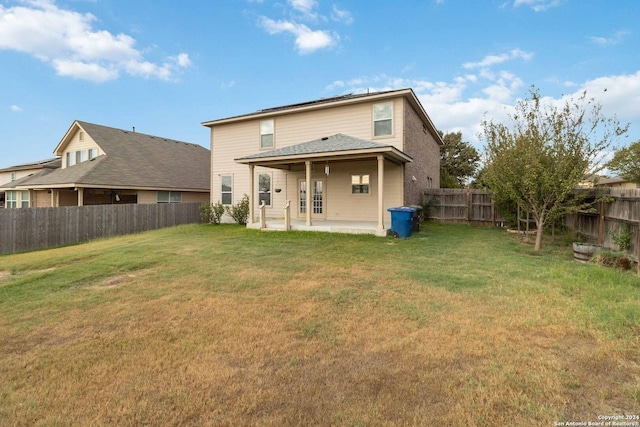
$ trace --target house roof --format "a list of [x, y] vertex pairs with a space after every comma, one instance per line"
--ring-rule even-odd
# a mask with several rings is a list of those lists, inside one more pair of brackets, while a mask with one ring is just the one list
[[156, 189], [190, 191], [207, 191], [210, 187], [210, 151], [199, 145], [79, 121], [75, 121], [56, 149], [56, 153], [62, 153], [68, 140], [74, 133], [74, 129], [82, 129], [94, 140], [105, 154], [93, 159], [66, 168], [33, 175], [27, 180], [20, 182], [14, 181], [10, 188], [24, 187], [33, 188], [52, 188], [75, 187]]
[[337, 134], [331, 136], [295, 145], [285, 147], [271, 151], [261, 152], [251, 155], [242, 157], [235, 159], [236, 162], [245, 164], [270, 162], [293, 163], [291, 162], [321, 157], [322, 159], [337, 158], [348, 155], [351, 159], [358, 155], [362, 157], [370, 157], [377, 154], [383, 154], [388, 158], [397, 162], [402, 163], [411, 162], [413, 158], [391, 145], [378, 143], [341, 134]]
[[412, 89], [408, 88], [399, 90], [385, 91], [362, 94], [349, 94], [286, 105], [259, 110], [253, 113], [245, 114], [200, 123], [204, 126], [211, 127], [218, 125], [232, 123], [252, 119], [273, 117], [278, 115], [298, 113], [299, 112], [333, 107], [338, 105], [342, 105], [381, 100], [402, 96], [407, 99], [417, 112], [437, 142], [441, 145], [443, 144], [442, 138]]
[[12, 166], [0, 169], [0, 172], [11, 172], [15, 171], [36, 169], [49, 168], [59, 168], [61, 165], [61, 159], [58, 157], [52, 158], [33, 162], [17, 165]]

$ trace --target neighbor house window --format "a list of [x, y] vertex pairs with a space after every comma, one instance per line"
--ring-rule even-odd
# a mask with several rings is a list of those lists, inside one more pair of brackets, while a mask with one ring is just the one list
[[81, 162], [87, 161], [88, 160], [88, 156], [89, 152], [88, 150], [82, 150], [81, 153]]
[[84, 132], [80, 131], [79, 134], [79, 141], [84, 141]]
[[182, 198], [181, 197], [181, 192], [163, 191], [158, 191], [157, 194], [157, 203], [181, 203]]
[[16, 172], [11, 172], [11, 181], [15, 181], [16, 179]]
[[388, 136], [392, 135], [393, 126], [392, 122], [393, 110], [393, 106], [392, 102], [385, 102], [387, 103], [374, 104], [373, 109], [374, 133], [374, 137], [384, 136]]
[[370, 179], [370, 175], [366, 174], [367, 175], [352, 175], [351, 180], [351, 194], [369, 194]]
[[75, 163], [78, 164], [82, 162], [82, 151], [76, 151], [75, 154]]
[[75, 160], [76, 158], [74, 153], [72, 152], [67, 152], [66, 155], [66, 166], [69, 167], [74, 165], [75, 164]]
[[269, 148], [273, 148], [274, 144], [274, 119], [264, 120], [260, 122], [260, 149]]
[[30, 193], [27, 189], [27, 191], [21, 191], [21, 208], [29, 208], [30, 206]]
[[15, 191], [7, 191], [6, 193], [6, 197], [5, 204], [6, 208], [17, 208], [17, 192]]
[[233, 200], [232, 193], [232, 185], [233, 181], [231, 175], [222, 175], [221, 178], [221, 203], [224, 205], [231, 205]]
[[98, 150], [95, 148], [93, 148], [88, 150], [88, 156], [89, 160], [90, 160], [97, 157], [98, 153]]
[[266, 206], [271, 206], [271, 174], [259, 174], [259, 204], [261, 205], [264, 200]]

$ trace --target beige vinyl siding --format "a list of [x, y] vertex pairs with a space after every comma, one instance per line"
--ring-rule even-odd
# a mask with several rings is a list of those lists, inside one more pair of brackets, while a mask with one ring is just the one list
[[156, 204], [157, 202], [157, 192], [155, 191], [145, 191], [139, 190], [137, 196], [137, 203], [140, 204]]
[[[75, 132], [75, 133], [69, 142], [64, 149], [64, 151], [62, 154], [62, 167], [64, 168], [68, 167], [67, 162], [67, 153], [69, 152], [74, 153], [71, 155], [75, 156], [75, 151], [86, 151], [93, 148], [98, 149], [98, 155], [104, 154], [99, 148], [96, 142], [85, 132], [80, 130]], [[84, 136], [81, 142], [79, 138], [80, 132], [83, 132]]]
[[32, 206], [40, 208], [47, 207], [51, 207], [51, 191], [32, 191]]
[[182, 203], [207, 203], [209, 200], [209, 192], [182, 192]]
[[[281, 112], [274, 114], [274, 149], [304, 143], [340, 133], [354, 137], [392, 145], [404, 151], [404, 97], [384, 100], [378, 102], [393, 102], [393, 136], [373, 138], [373, 106], [376, 102], [371, 101], [303, 112], [285, 114]], [[324, 176], [324, 162], [315, 163], [313, 177], [326, 178], [326, 219], [377, 221], [377, 163], [374, 159], [367, 161], [336, 163], [330, 164], [330, 176]], [[221, 176], [230, 174], [233, 178], [233, 203], [237, 203], [249, 190], [249, 166], [236, 163], [234, 159], [260, 152], [260, 122], [270, 117], [260, 117], [243, 121], [218, 125], [211, 128], [211, 203], [221, 200]], [[304, 164], [297, 164], [292, 171], [255, 167], [254, 174], [255, 221], [258, 217], [258, 174], [263, 173], [272, 173], [272, 205], [266, 208], [267, 218], [283, 218], [286, 201], [291, 200], [292, 217], [298, 217], [298, 180], [304, 178]], [[385, 164], [385, 223], [389, 226], [390, 216], [386, 208], [403, 205], [403, 167], [386, 160]], [[372, 181], [369, 195], [351, 195], [351, 173], [369, 173]], [[275, 192], [276, 187], [282, 189], [280, 193]]]
[[0, 185], [3, 185], [12, 182], [11, 178], [11, 174], [15, 172], [15, 180], [16, 180], [41, 171], [41, 169], [32, 169], [15, 171], [1, 172], [0, 175]]

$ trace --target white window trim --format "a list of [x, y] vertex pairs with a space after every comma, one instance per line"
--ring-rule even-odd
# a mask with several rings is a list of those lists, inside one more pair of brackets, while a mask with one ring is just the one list
[[[394, 137], [394, 128], [395, 130], [394, 121], [394, 110], [395, 106], [393, 101], [383, 102], [377, 103], [372, 105], [372, 138], [374, 139], [389, 138]], [[375, 135], [375, 128], [376, 122], [384, 120], [391, 120], [391, 133], [383, 135]], [[380, 118], [376, 119], [375, 114], [375, 106], [384, 104], [389, 104], [391, 107], [391, 112], [390, 117]]]
[[260, 177], [261, 175], [265, 175], [269, 176], [269, 182], [270, 186], [268, 192], [269, 196], [270, 195], [269, 199], [270, 203], [264, 205], [268, 207], [273, 207], [273, 174], [268, 172], [263, 172], [258, 174], [258, 198], [259, 204], [261, 204], [260, 199], [260, 194], [264, 192], [260, 192]]
[[[16, 191], [8, 191], [6, 192], [5, 201], [5, 207], [8, 208], [17, 208], [18, 206], [18, 192]], [[14, 204], [11, 207], [10, 204]]]
[[[266, 119], [260, 121], [259, 126], [260, 135], [259, 140], [259, 149], [262, 150], [271, 150], [275, 149], [275, 119]], [[263, 134], [264, 135], [271, 135], [272, 137], [272, 142], [270, 146], [263, 146], [262, 141]], [[271, 122], [271, 129], [272, 133], [262, 133], [262, 124], [266, 122]]]
[[[350, 181], [349, 183], [350, 189], [349, 191], [351, 196], [364, 197], [371, 196], [372, 192], [372, 173], [352, 173], [348, 176], [350, 176]], [[361, 177], [368, 176], [369, 184], [356, 184], [359, 185], [368, 185], [369, 192], [365, 193], [353, 193], [353, 176], [358, 176], [361, 183], [363, 178]]]
[[[233, 174], [221, 174], [220, 177], [220, 183], [219, 187], [220, 193], [220, 201], [223, 205], [227, 206], [231, 206], [234, 202], [233, 198], [234, 188], [234, 178]], [[231, 180], [230, 189], [232, 190], [224, 192], [222, 190], [222, 182], [224, 177], [229, 177]], [[224, 203], [223, 198], [223, 194], [230, 194], [230, 203]]]
[[[156, 203], [160, 204], [163, 203], [182, 203], [182, 192], [170, 191], [157, 191], [156, 198]], [[168, 197], [167, 201], [162, 200], [162, 202], [159, 197], [161, 193], [167, 193]], [[175, 195], [179, 195], [179, 201], [173, 201], [171, 197]]]

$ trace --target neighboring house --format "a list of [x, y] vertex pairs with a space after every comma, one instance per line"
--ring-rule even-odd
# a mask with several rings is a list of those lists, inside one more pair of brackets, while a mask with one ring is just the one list
[[230, 205], [239, 201], [245, 193], [249, 196], [251, 209], [249, 227], [254, 225], [258, 205], [264, 201], [266, 218], [283, 219], [285, 203], [291, 201], [291, 216], [312, 227], [315, 220], [371, 222], [379, 234], [385, 234], [390, 224], [389, 207], [422, 204], [422, 195], [425, 188], [439, 188], [439, 166], [442, 139], [411, 88], [392, 91], [341, 96], [262, 110], [249, 114], [204, 122], [211, 130], [211, 201]]
[[[60, 167], [61, 163], [61, 158], [53, 158], [34, 162], [12, 166], [0, 169], [0, 186], [7, 184], [30, 175], [40, 172], [44, 169], [56, 169]], [[5, 199], [6, 195], [4, 190], [0, 187], [0, 208], [3, 208], [5, 204]]]
[[626, 180], [620, 177], [614, 177], [612, 178], [600, 178], [595, 185], [598, 186], [616, 188], [627, 188], [634, 189], [639, 187], [635, 183]]
[[6, 207], [44, 207], [128, 203], [208, 202], [210, 181], [210, 150], [198, 145], [79, 121], [75, 120], [53, 152], [60, 157], [61, 165], [60, 169], [44, 169], [37, 173], [18, 179], [0, 187], [6, 194]]

